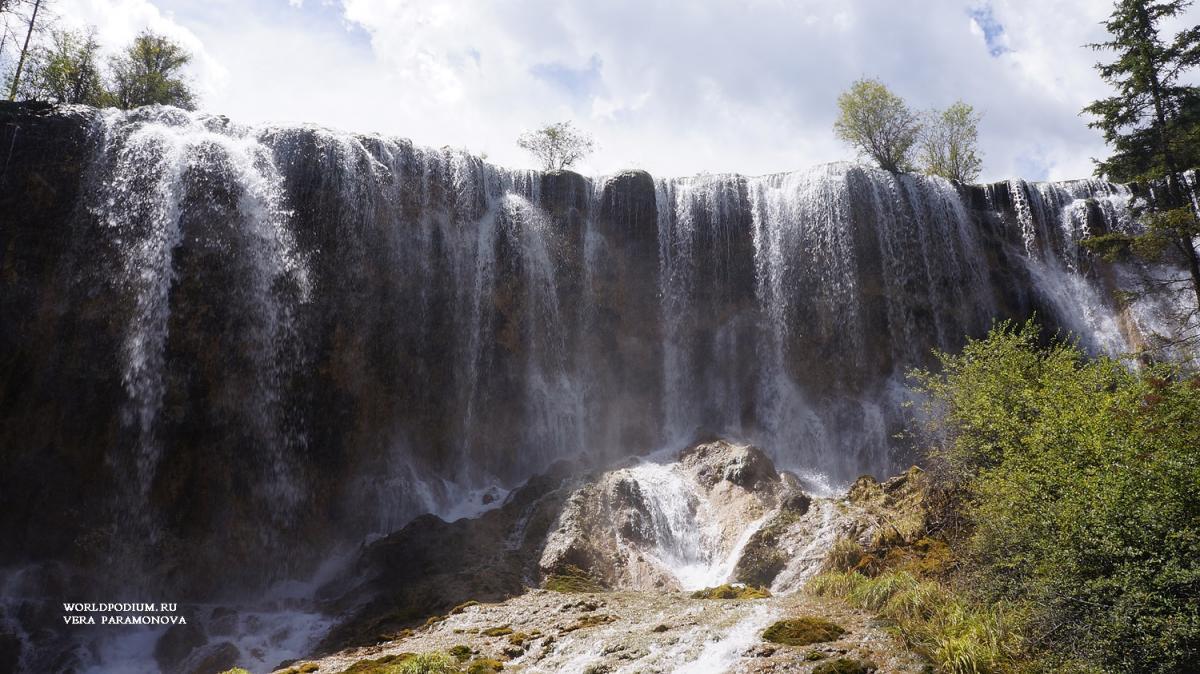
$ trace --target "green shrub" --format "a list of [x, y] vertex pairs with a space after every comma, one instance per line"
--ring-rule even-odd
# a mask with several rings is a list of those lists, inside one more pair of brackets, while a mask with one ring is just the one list
[[[924, 432], [942, 480], [961, 490], [969, 532], [962, 562], [984, 601], [1017, 598], [1022, 607], [1029, 607], [1027, 630], [1041, 636], [1041, 651], [1063, 653], [1093, 667], [1114, 672], [1164, 673], [1186, 671], [1200, 659], [1200, 444], [1200, 378], [1161, 364], [1134, 368], [1108, 358], [1089, 359], [1074, 344], [1046, 342], [1031, 323], [1023, 326], [1001, 325], [984, 340], [969, 341], [961, 355], [939, 354], [940, 370], [913, 373], [924, 398]], [[995, 629], [978, 613], [959, 614], [938, 614], [963, 638], [939, 645], [940, 662], [975, 658], [966, 643]]]

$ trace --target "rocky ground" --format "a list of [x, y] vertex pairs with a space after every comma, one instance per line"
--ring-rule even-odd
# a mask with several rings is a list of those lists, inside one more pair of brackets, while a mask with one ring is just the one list
[[[350, 649], [312, 662], [319, 666], [319, 672], [370, 671], [367, 664], [403, 654], [436, 651], [462, 653], [465, 666], [491, 658], [501, 664], [504, 672], [576, 672], [580, 673], [661, 672], [810, 672], [844, 657], [880, 672], [923, 672], [925, 663], [905, 650], [896, 638], [867, 614], [835, 601], [812, 597], [800, 592], [763, 599], [694, 599], [688, 593], [623, 591], [592, 593], [565, 593], [533, 589], [522, 596], [499, 603], [468, 606], [440, 620], [378, 645]], [[763, 638], [763, 631], [775, 621], [806, 616], [819, 617], [834, 623], [847, 631], [833, 640], [798, 646], [771, 643]]]
[[[717, 440], [699, 444], [670, 456], [636, 460], [583, 476], [567, 465], [515, 492], [504, 505], [479, 518], [449, 523], [427, 517], [369, 548], [356, 574], [323, 590], [335, 599], [326, 606], [348, 617], [325, 639], [322, 658], [291, 662], [279, 670], [392, 674], [410, 654], [449, 653], [470, 674], [493, 672], [812, 672], [822, 674], [925, 671], [926, 665], [868, 613], [805, 593], [804, 583], [821, 570], [836, 541], [847, 538], [877, 551], [897, 542], [912, 544], [924, 535], [927, 479], [916, 467], [883, 483], [864, 476], [842, 497], [822, 498], [805, 492], [798, 477], [777, 470], [765, 453], [754, 447]], [[800, 639], [773, 639], [772, 624], [797, 619], [816, 619], [816, 628], [800, 630]], [[755, 591], [759, 598], [696, 598], [696, 591], [728, 583], [725, 595]]]

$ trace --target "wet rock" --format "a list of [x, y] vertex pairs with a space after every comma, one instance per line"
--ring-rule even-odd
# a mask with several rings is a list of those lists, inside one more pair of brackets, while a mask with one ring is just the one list
[[154, 657], [159, 666], [163, 671], [170, 672], [179, 671], [179, 667], [198, 649], [206, 644], [208, 640], [204, 630], [194, 623], [170, 626], [156, 642], [154, 650]]
[[768, 457], [758, 448], [717, 440], [698, 444], [681, 451], [673, 463], [636, 463], [602, 473], [569, 496], [554, 528], [549, 535], [539, 563], [544, 576], [555, 580], [585, 575], [607, 588], [676, 589], [681, 583], [664, 560], [690, 558], [697, 564], [715, 566], [722, 556], [732, 554], [736, 542], [751, 524], [776, 507], [786, 484]]
[[223, 642], [204, 647], [193, 656], [185, 667], [187, 674], [217, 674], [228, 670], [236, 666], [241, 653], [234, 643]]

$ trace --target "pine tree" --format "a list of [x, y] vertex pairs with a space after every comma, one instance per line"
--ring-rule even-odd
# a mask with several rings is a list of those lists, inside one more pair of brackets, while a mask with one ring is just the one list
[[1186, 85], [1185, 75], [1200, 62], [1200, 25], [1187, 28], [1168, 41], [1160, 34], [1160, 22], [1180, 14], [1192, 4], [1190, 0], [1118, 0], [1109, 19], [1104, 24], [1112, 39], [1090, 46], [1094, 49], [1116, 52], [1116, 61], [1096, 65], [1103, 79], [1116, 88], [1116, 95], [1094, 102], [1083, 110], [1098, 118], [1089, 125], [1101, 129], [1115, 154], [1097, 164], [1097, 174], [1112, 180], [1149, 182], [1160, 186], [1142, 217], [1145, 232], [1135, 236], [1116, 232], [1086, 240], [1084, 244], [1110, 258], [1127, 253], [1151, 258], [1171, 249], [1179, 254], [1188, 268], [1197, 306], [1184, 319], [1185, 323], [1200, 310], [1200, 260], [1194, 240], [1200, 235], [1200, 222], [1184, 179], [1184, 171], [1200, 166], [1200, 87]]

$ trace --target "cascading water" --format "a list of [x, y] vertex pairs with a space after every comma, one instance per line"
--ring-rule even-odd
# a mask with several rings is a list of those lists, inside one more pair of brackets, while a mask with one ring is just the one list
[[[23, 284], [39, 291], [4, 306], [4, 345], [40, 372], [0, 390], [6, 443], [26, 436], [54, 449], [55, 470], [44, 467], [37, 451], [10, 452], [4, 475], [53, 470], [59, 489], [44, 497], [7, 477], [0, 485], [15, 501], [0, 521], [6, 535], [32, 539], [38, 552], [0, 558], [6, 566], [53, 563], [79, 542], [104, 541], [104, 564], [120, 557], [144, 572], [141, 588], [197, 601], [314, 572], [325, 547], [294, 545], [301, 540], [354, 542], [393, 531], [422, 512], [469, 516], [500, 502], [506, 491], [562, 458], [583, 457], [599, 463], [721, 432], [762, 445], [780, 468], [823, 475], [834, 483], [893, 468], [907, 368], [928, 363], [931, 348], [952, 350], [999, 318], [1038, 315], [1098, 351], [1119, 353], [1162, 326], [1150, 302], [1119, 309], [1110, 292], [1145, 271], [1132, 266], [1100, 265], [1077, 245], [1090, 232], [1132, 229], [1126, 188], [1096, 181], [1042, 184], [1014, 181], [976, 188], [838, 163], [771, 177], [707, 176], [656, 181], [640, 171], [591, 180], [572, 174], [503, 170], [460, 151], [423, 149], [403, 140], [299, 126], [242, 127], [220, 118], [157, 107], [125, 112], [62, 108], [54, 122], [80, 129], [79, 170], [56, 187], [78, 201], [50, 221], [28, 221], [59, 248], [16, 250], [51, 271]], [[646, 474], [648, 494], [659, 500], [676, 563], [710, 570], [717, 561], [684, 549], [705, 539], [694, 507]], [[93, 499], [71, 526], [39, 526], [39, 512], [75, 512], [74, 499]], [[46, 419], [72, 419], [63, 436], [45, 440]]]

